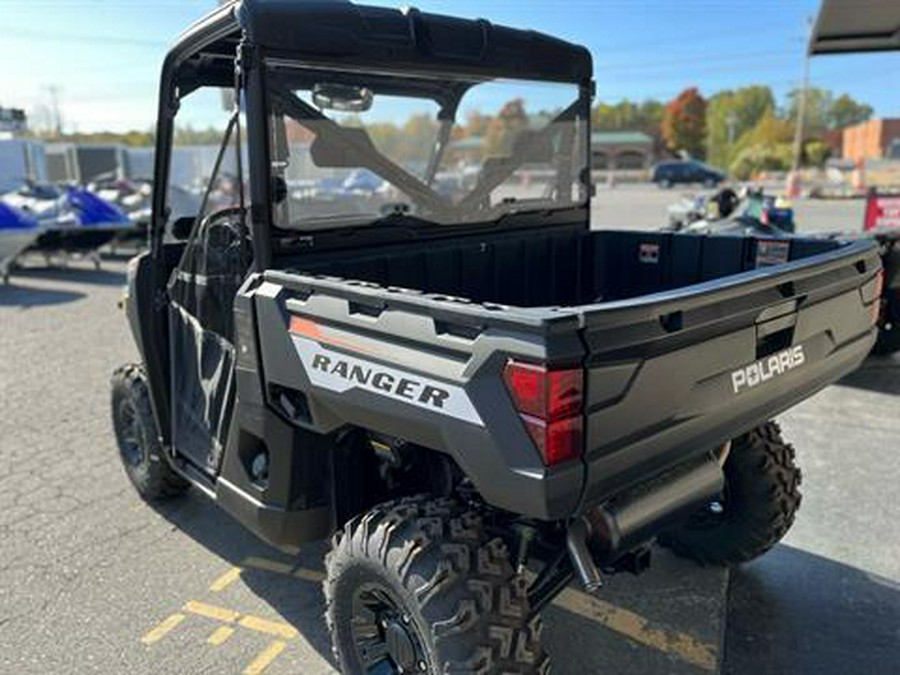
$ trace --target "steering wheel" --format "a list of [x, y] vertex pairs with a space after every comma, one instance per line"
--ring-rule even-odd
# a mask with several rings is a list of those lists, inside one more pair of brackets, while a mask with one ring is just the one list
[[203, 218], [197, 230], [193, 245], [198, 253], [204, 251], [200, 255], [211, 265], [215, 259], [219, 265], [230, 265], [235, 264], [226, 262], [236, 254], [243, 258], [243, 254], [238, 254], [237, 250], [242, 244], [246, 244], [246, 251], [250, 251], [249, 236], [242, 242], [243, 230], [238, 219], [243, 218], [246, 210], [238, 206], [233, 206], [214, 211]]
[[204, 217], [200, 224], [198, 233], [218, 223], [219, 220], [232, 218], [235, 216], [243, 216], [244, 211], [246, 211], [246, 207], [235, 206], [231, 206], [211, 212]]

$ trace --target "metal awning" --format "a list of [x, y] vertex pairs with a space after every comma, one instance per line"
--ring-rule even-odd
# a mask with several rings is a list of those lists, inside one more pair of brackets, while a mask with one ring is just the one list
[[822, 0], [822, 5], [815, 24], [809, 48], [811, 55], [900, 50], [900, 0]]

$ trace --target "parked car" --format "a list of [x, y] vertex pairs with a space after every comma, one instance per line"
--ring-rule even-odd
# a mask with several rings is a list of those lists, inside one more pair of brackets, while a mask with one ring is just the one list
[[662, 188], [669, 188], [679, 184], [700, 184], [712, 188], [724, 181], [726, 177], [724, 173], [696, 160], [674, 160], [659, 163], [654, 167], [652, 181]]

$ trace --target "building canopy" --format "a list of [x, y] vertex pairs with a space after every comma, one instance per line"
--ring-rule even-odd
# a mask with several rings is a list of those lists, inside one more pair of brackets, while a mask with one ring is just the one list
[[809, 48], [811, 55], [900, 50], [900, 0], [823, 0], [814, 28]]

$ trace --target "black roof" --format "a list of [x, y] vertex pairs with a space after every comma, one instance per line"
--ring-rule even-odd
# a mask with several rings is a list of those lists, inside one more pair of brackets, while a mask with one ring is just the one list
[[592, 74], [591, 55], [585, 48], [540, 33], [498, 26], [484, 20], [467, 20], [410, 10], [402, 11], [388, 8], [354, 4], [346, 0], [242, 0], [224, 6], [211, 13], [184, 32], [169, 54], [169, 65], [195, 71], [215, 72], [218, 61], [225, 77], [225, 61], [233, 59], [236, 47], [242, 36], [274, 57], [283, 56], [316, 64], [412, 69], [422, 71], [451, 72], [484, 76], [501, 76], [572, 82], [588, 80]]
[[900, 50], [900, 0], [824, 0], [817, 18], [809, 48], [811, 54], [847, 53]]

